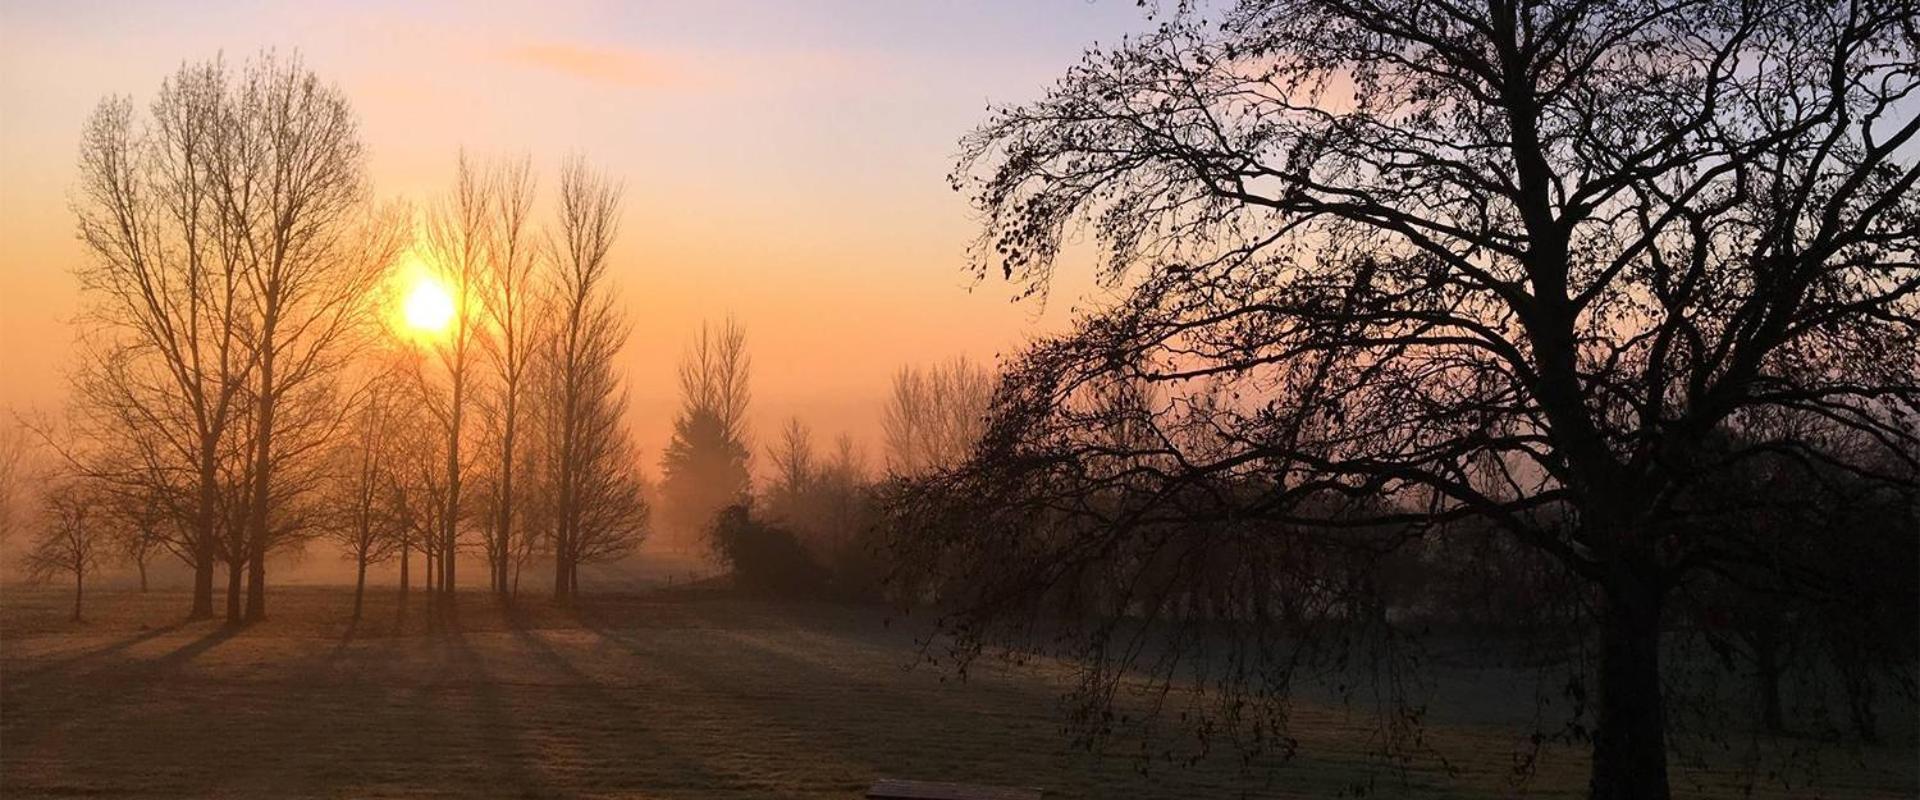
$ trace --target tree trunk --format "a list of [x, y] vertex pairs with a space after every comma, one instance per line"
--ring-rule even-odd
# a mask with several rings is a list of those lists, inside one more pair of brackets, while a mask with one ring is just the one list
[[[461, 496], [460, 449], [465, 384], [465, 344], [460, 344], [458, 350], [452, 378], [446, 469], [447, 473], [447, 501], [445, 507], [442, 563], [441, 592], [445, 597], [447, 610], [452, 611], [457, 599], [454, 593], [457, 588], [456, 555]], [[464, 320], [455, 335], [464, 337], [466, 333]], [[462, 291], [464, 296], [466, 286], [463, 282]]]
[[203, 446], [198, 504], [195, 513], [196, 534], [194, 568], [195, 572], [194, 591], [189, 619], [210, 619], [214, 616], [212, 598], [214, 579], [214, 533], [213, 516], [215, 505], [216, 474], [213, 447]]
[[565, 529], [562, 525], [555, 543], [555, 558], [554, 599], [556, 603], [565, 603], [567, 598], [567, 579], [568, 573], [567, 562]]
[[1840, 644], [1841, 638], [1832, 647], [1834, 659], [1848, 702], [1850, 718], [1856, 733], [1864, 743], [1875, 744], [1880, 742], [1874, 704], [1875, 687], [1872, 669], [1860, 656], [1861, 649]]
[[195, 554], [194, 571], [194, 588], [192, 604], [190, 609], [189, 620], [208, 619], [213, 618], [213, 560], [210, 548], [204, 546]]
[[412, 549], [411, 542], [403, 541], [400, 550], [398, 605], [398, 613], [401, 618], [405, 617], [409, 600], [410, 584], [410, 553]]
[[137, 561], [140, 591], [143, 595], [148, 592], [149, 588], [147, 568], [147, 562], [145, 558], [142, 558]]
[[510, 382], [505, 391], [502, 430], [502, 455], [500, 477], [500, 499], [496, 530], [497, 536], [496, 545], [497, 561], [492, 566], [492, 582], [496, 593], [504, 597], [508, 592], [508, 565], [511, 551], [514, 496], [513, 481], [517, 404], [516, 387]]
[[457, 589], [456, 576], [456, 541], [453, 530], [450, 528], [440, 556], [440, 591], [443, 601], [441, 605], [443, 612], [450, 613], [454, 610], [457, 600], [454, 593]]
[[1667, 800], [1670, 796], [1664, 734], [1664, 717], [1659, 661], [1662, 591], [1649, 579], [1625, 569], [1607, 584], [1601, 631], [1601, 651], [1598, 725], [1594, 735], [1590, 796], [1594, 800]]
[[424, 538], [428, 544], [422, 550], [424, 560], [423, 569], [423, 590], [424, 600], [427, 604], [425, 611], [428, 627], [434, 625], [441, 605], [437, 587], [440, 576], [437, 556], [438, 534], [437, 531]]
[[455, 542], [453, 534], [449, 532], [444, 536], [440, 553], [439, 562], [440, 573], [439, 584], [441, 592], [450, 597], [456, 585], [454, 580], [455, 576], [454, 562]]
[[510, 528], [505, 527], [509, 523], [504, 520], [507, 515], [503, 515], [503, 527], [500, 535], [499, 546], [500, 554], [498, 562], [495, 566], [495, 572], [494, 581], [497, 592], [504, 596], [509, 592], [509, 577], [511, 556], [512, 536]]
[[258, 356], [259, 383], [256, 410], [257, 431], [254, 444], [251, 495], [247, 524], [248, 590], [246, 617], [248, 621], [262, 620], [265, 615], [265, 580], [264, 559], [268, 548], [271, 490], [273, 475], [272, 455], [278, 392], [275, 365], [277, 324], [281, 298], [276, 259], [266, 290]]
[[1759, 630], [1753, 641], [1756, 667], [1757, 690], [1760, 694], [1761, 716], [1764, 729], [1770, 733], [1781, 733], [1785, 727], [1780, 695], [1781, 672], [1778, 636], [1770, 624]]
[[84, 568], [74, 569], [75, 579], [75, 589], [72, 622], [78, 623], [82, 621], [82, 601], [84, 589]]
[[359, 622], [359, 614], [367, 596], [367, 554], [363, 553], [359, 557], [359, 569], [353, 578], [353, 622]]
[[237, 559], [229, 561], [228, 568], [229, 573], [226, 600], [226, 618], [229, 625], [237, 625], [242, 622], [242, 606], [241, 601], [243, 588], [243, 577], [245, 562]]
[[[265, 589], [264, 553], [256, 550], [250, 556], [247, 563], [248, 580], [247, 585], [247, 597], [245, 619], [250, 622], [265, 619], [264, 595]], [[265, 542], [257, 542], [258, 545]]]
[[559, 472], [555, 497], [558, 512], [555, 522], [555, 578], [554, 593], [556, 603], [565, 603], [569, 600], [568, 579], [577, 527], [575, 479], [575, 432], [578, 425], [576, 410], [578, 403], [574, 379], [578, 369], [574, 362], [573, 347], [574, 330], [569, 329], [566, 362], [562, 367], [564, 391], [561, 406], [561, 429], [558, 459]]

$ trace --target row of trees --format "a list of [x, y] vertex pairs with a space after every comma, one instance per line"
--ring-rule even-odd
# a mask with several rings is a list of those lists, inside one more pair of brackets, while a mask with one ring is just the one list
[[[138, 533], [130, 550], [173, 553], [195, 573], [191, 618], [212, 616], [215, 564], [227, 566], [227, 617], [231, 622], [265, 615], [267, 557], [324, 534], [342, 544], [364, 575], [367, 565], [398, 557], [404, 594], [417, 554], [436, 609], [453, 607], [461, 552], [484, 552], [494, 593], [513, 593], [522, 567], [539, 553], [553, 556], [555, 597], [573, 597], [581, 564], [619, 556], [648, 530], [642, 478], [624, 422], [626, 398], [614, 363], [628, 333], [608, 276], [620, 209], [620, 188], [575, 158], [562, 168], [550, 227], [536, 225], [537, 179], [527, 159], [478, 166], [462, 155], [453, 190], [416, 225], [407, 210], [373, 204], [355, 119], [346, 98], [292, 60], [265, 54], [236, 73], [220, 60], [181, 67], [141, 115], [128, 97], [104, 100], [84, 129], [74, 209], [88, 260], [76, 270], [86, 302], [70, 424], [40, 431], [62, 455], [67, 474], [46, 504], [55, 522], [69, 493], [83, 493], [130, 512], [45, 528]], [[448, 306], [445, 320], [402, 325], [396, 309], [424, 290]], [[92, 563], [71, 546], [55, 559], [80, 576]]]
[[538, 232], [531, 221], [538, 185], [527, 160], [478, 168], [462, 157], [454, 190], [427, 218], [424, 253], [427, 268], [452, 303], [444, 329], [414, 332], [425, 355], [405, 362], [406, 382], [421, 400], [438, 445], [432, 459], [414, 458], [437, 502], [401, 515], [422, 522], [428, 586], [435, 596], [453, 602], [463, 534], [475, 529], [487, 561], [489, 589], [503, 597], [516, 592], [522, 567], [538, 553], [553, 557], [553, 596], [564, 603], [577, 593], [579, 565], [618, 557], [633, 548], [646, 532], [650, 513], [634, 447], [625, 427], [626, 395], [613, 365], [629, 331], [609, 282], [610, 252], [618, 231], [621, 191], [575, 158], [561, 169], [552, 229]]

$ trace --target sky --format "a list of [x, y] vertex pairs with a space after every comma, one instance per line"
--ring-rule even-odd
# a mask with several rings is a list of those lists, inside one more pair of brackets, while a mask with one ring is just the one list
[[61, 408], [79, 298], [71, 271], [83, 256], [68, 203], [81, 124], [102, 97], [127, 94], [143, 105], [179, 64], [221, 56], [235, 64], [264, 49], [298, 53], [310, 69], [343, 89], [356, 107], [376, 195], [424, 206], [446, 191], [460, 150], [481, 157], [531, 157], [550, 191], [561, 159], [577, 152], [624, 185], [626, 203], [613, 271], [634, 329], [622, 362], [631, 391], [630, 423], [649, 463], [658, 458], [675, 407], [674, 362], [700, 322], [732, 315], [746, 327], [754, 363], [752, 428], [763, 442], [790, 416], [802, 417], [822, 440], [848, 432], [878, 461], [879, 409], [894, 370], [964, 354], [986, 362], [1070, 317], [1078, 291], [1057, 292], [1044, 306], [1014, 301], [1014, 288], [996, 279], [976, 283], [965, 270], [967, 245], [978, 230], [964, 199], [946, 185], [959, 137], [985, 119], [988, 104], [1034, 100], [1093, 42], [1109, 43], [1151, 24], [1131, 0], [602, 2], [484, 3], [130, 3], [123, 7], [67, 0], [0, 0], [0, 405], [21, 413]]

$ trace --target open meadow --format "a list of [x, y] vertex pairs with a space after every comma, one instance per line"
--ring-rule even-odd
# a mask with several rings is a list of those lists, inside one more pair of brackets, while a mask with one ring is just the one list
[[[1135, 743], [1114, 741], [1104, 756], [1072, 749], [1061, 729], [1061, 672], [1039, 667], [988, 666], [959, 681], [936, 667], [913, 668], [921, 623], [862, 608], [748, 602], [718, 590], [667, 590], [585, 598], [577, 611], [563, 613], [534, 598], [508, 614], [481, 593], [464, 596], [458, 632], [428, 633], [416, 614], [398, 625], [391, 591], [371, 592], [366, 622], [348, 625], [351, 594], [338, 588], [298, 587], [277, 592], [270, 619], [235, 631], [217, 622], [181, 624], [186, 595], [173, 590], [95, 592], [86, 624], [65, 622], [70, 594], [8, 586], [0, 604], [0, 796], [28, 797], [855, 797], [878, 776], [1042, 787], [1050, 797], [1100, 797], [1581, 796], [1587, 772], [1583, 749], [1548, 751], [1532, 781], [1515, 783], [1511, 767], [1534, 711], [1526, 679], [1496, 670], [1446, 670], [1427, 735], [1435, 752], [1401, 772], [1375, 760], [1370, 715], [1329, 702], [1302, 701], [1293, 726], [1302, 748], [1291, 762], [1241, 768], [1232, 757], [1211, 757], [1192, 767], [1157, 763], [1142, 776]], [[1918, 786], [1909, 729], [1898, 744], [1864, 750], [1831, 746], [1821, 756], [1817, 787], [1784, 787], [1755, 774], [1760, 797], [1913, 797]], [[1676, 789], [1682, 796], [1743, 797], [1745, 769], [1676, 763]]]

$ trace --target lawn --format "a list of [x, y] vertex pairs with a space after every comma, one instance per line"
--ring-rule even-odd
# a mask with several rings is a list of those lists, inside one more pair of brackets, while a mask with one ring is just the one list
[[[1447, 675], [1427, 735], [1435, 752], [1396, 771], [1371, 757], [1376, 728], [1367, 714], [1325, 701], [1302, 702], [1292, 723], [1302, 749], [1289, 763], [1242, 765], [1224, 753], [1189, 768], [1158, 763], [1142, 775], [1137, 742], [1115, 741], [1104, 755], [1069, 748], [1061, 728], [1061, 669], [995, 666], [960, 680], [939, 668], [913, 667], [920, 621], [859, 608], [754, 602], [711, 591], [656, 591], [590, 598], [578, 611], [562, 613], [533, 600], [511, 615], [481, 594], [464, 597], [458, 633], [427, 633], [417, 614], [399, 625], [390, 593], [371, 595], [366, 623], [347, 624], [351, 596], [340, 588], [294, 587], [274, 595], [271, 620], [234, 632], [216, 623], [180, 623], [186, 597], [177, 591], [95, 593], [84, 625], [64, 622], [68, 594], [8, 586], [0, 596], [0, 794], [8, 798], [89, 795], [120, 797], [854, 797], [879, 776], [1036, 786], [1056, 797], [1322, 797], [1356, 793], [1442, 797], [1579, 797], [1585, 766], [1579, 751], [1549, 750], [1532, 781], [1515, 782], [1512, 766], [1533, 715], [1532, 689], [1513, 675], [1482, 669]], [[1911, 737], [1903, 733], [1897, 743], [1870, 749], [1793, 739], [1768, 746], [1821, 752], [1817, 787], [1784, 786], [1756, 774], [1758, 796], [1913, 797], [1920, 785]], [[1676, 788], [1684, 796], [1742, 796], [1748, 769], [1676, 764]]]

